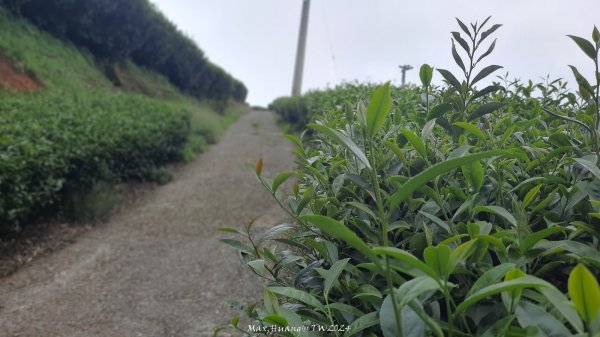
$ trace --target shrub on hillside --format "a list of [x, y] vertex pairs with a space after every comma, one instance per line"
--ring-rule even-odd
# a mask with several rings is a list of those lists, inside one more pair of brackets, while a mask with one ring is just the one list
[[137, 64], [159, 72], [169, 79], [172, 83], [184, 92], [199, 98], [225, 99], [232, 98], [243, 102], [246, 98], [247, 90], [243, 84], [207, 59], [201, 49], [188, 37], [184, 34], [147, 0], [108, 0], [86, 1], [64, 0], [0, 0], [1, 5], [26, 18], [43, 29], [59, 37], [72, 41], [77, 46], [89, 49], [96, 57], [113, 62], [123, 61], [130, 58]]
[[99, 181], [117, 182], [126, 179], [148, 180], [156, 178], [157, 167], [162, 164], [179, 159], [189, 135], [189, 115], [170, 106], [145, 97], [106, 93], [87, 94], [79, 93], [75, 98], [63, 93], [18, 95], [4, 93], [0, 98], [0, 188], [0, 226], [7, 228], [60, 200], [64, 188], [69, 185], [84, 186], [92, 186]]

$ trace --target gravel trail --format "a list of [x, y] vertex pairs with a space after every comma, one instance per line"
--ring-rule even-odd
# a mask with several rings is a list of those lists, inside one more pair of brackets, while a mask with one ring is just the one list
[[211, 336], [213, 327], [227, 323], [233, 312], [222, 302], [226, 299], [238, 299], [250, 301], [259, 297], [260, 280], [242, 267], [234, 251], [217, 241], [225, 235], [215, 230], [222, 226], [240, 227], [256, 216], [260, 216], [258, 226], [269, 226], [285, 221], [286, 216], [256, 180], [252, 170], [246, 166], [262, 156], [267, 177], [293, 166], [292, 145], [281, 137], [272, 112], [252, 111], [230, 127], [220, 142], [198, 157], [195, 161], [176, 170], [174, 181], [156, 189], [113, 217], [109, 223], [101, 225], [77, 238], [76, 242], [57, 252], [36, 260], [12, 275], [0, 280], [0, 336], [86, 337], [103, 336], [184, 337]]

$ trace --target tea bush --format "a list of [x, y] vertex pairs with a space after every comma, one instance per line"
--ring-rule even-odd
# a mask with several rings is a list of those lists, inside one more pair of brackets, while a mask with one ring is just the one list
[[213, 107], [214, 101], [201, 101], [183, 94], [163, 76], [147, 69], [141, 69], [131, 62], [119, 64], [118, 71], [122, 81], [121, 87], [117, 88], [106, 78], [91, 53], [57, 39], [0, 8], [0, 53], [4, 62], [10, 61], [16, 70], [33, 76], [43, 85], [39, 90], [28, 92], [15, 91], [4, 87], [0, 89], [0, 237], [32, 221], [35, 215], [53, 216], [58, 215], [86, 221], [106, 218], [112, 205], [120, 199], [117, 195], [120, 190], [112, 185], [132, 179], [166, 183], [173, 177], [160, 165], [175, 160], [190, 160], [209, 143], [215, 142], [225, 130], [247, 107], [240, 103], [218, 101], [223, 111], [216, 112]]
[[81, 92], [71, 98], [67, 93], [18, 94], [3, 92], [0, 98], [0, 188], [0, 222], [4, 227], [13, 224], [42, 208], [58, 201], [66, 184], [76, 184], [91, 185], [98, 180], [118, 181], [124, 179], [151, 179], [158, 165], [178, 159], [189, 135], [189, 114], [162, 103], [141, 96], [107, 93], [85, 94]]
[[[487, 25], [489, 18], [480, 24], [466, 25], [458, 21], [461, 32], [452, 32], [452, 54], [461, 74], [424, 65], [420, 70], [421, 88], [394, 89], [387, 83], [374, 90], [368, 86], [343, 87], [304, 98], [308, 101], [315, 95], [323, 100], [308, 109], [310, 135], [287, 137], [296, 144], [298, 169], [268, 179], [262, 175], [263, 161], [257, 161], [256, 172], [259, 180], [298, 224], [279, 225], [257, 236], [249, 225], [244, 229], [222, 228], [242, 236], [244, 240], [222, 240], [236, 249], [246, 267], [269, 282], [263, 292], [263, 305], [241, 306], [242, 312], [255, 321], [253, 330], [241, 325], [238, 317], [233, 318], [229, 326], [246, 335], [319, 336], [597, 336], [600, 332], [600, 288], [596, 278], [600, 270], [599, 233], [600, 219], [600, 170], [598, 166], [599, 81], [598, 58], [600, 35], [594, 27], [591, 42], [578, 37], [571, 37], [593, 62], [597, 76], [593, 85], [573, 68], [580, 92], [569, 93], [561, 80], [533, 84], [499, 78], [497, 82], [480, 89], [476, 85], [502, 67], [481, 62], [496, 48], [490, 37], [501, 25]], [[279, 189], [293, 175], [297, 179], [289, 196]], [[447, 84], [441, 88], [431, 86], [432, 76], [441, 75]], [[368, 105], [361, 102], [371, 92]]]
[[246, 101], [247, 89], [244, 84], [230, 75], [223, 69], [209, 61], [194, 41], [183, 33], [170, 21], [149, 0], [106, 0], [84, 1], [60, 0], [49, 1], [45, 0], [0, 0], [0, 6], [29, 20], [42, 29], [62, 39], [68, 40], [78, 47], [88, 49], [96, 58], [113, 63], [131, 59], [137, 64], [162, 74], [182, 91], [198, 98], [206, 98], [224, 100], [231, 98], [241, 102]]
[[[368, 99], [370, 92], [375, 89], [375, 85], [370, 84], [344, 83], [333, 88], [321, 91], [311, 91], [302, 96], [294, 97], [280, 97], [274, 100], [267, 108], [276, 112], [280, 122], [291, 127], [291, 129], [296, 131], [303, 130], [312, 119], [319, 115], [325, 110], [345, 108], [352, 102], [362, 102]], [[414, 112], [414, 100], [418, 99], [419, 93], [418, 88], [414, 87], [406, 87], [402, 89], [391, 87], [392, 93], [395, 98], [394, 104], [407, 113]]]

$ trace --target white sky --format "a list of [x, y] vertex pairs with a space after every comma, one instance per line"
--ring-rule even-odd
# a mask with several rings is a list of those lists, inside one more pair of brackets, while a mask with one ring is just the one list
[[[540, 80], [541, 76], [562, 77], [574, 83], [568, 64], [576, 65], [590, 79], [593, 72], [593, 63], [566, 35], [578, 35], [590, 40], [594, 23], [600, 28], [600, 0], [453, 0], [433, 0], [411, 1], [388, 0], [311, 0], [306, 60], [304, 72], [303, 91], [330, 86], [351, 80], [399, 83], [401, 74], [397, 65], [412, 64], [416, 69], [407, 72], [407, 82], [418, 83], [418, 67], [424, 63], [458, 72], [451, 54], [450, 31], [461, 31], [455, 20], [455, 16], [467, 24], [474, 21], [481, 21], [491, 15], [490, 23], [504, 24], [495, 34], [498, 39], [495, 50], [484, 64], [498, 64], [505, 67], [497, 73], [509, 71], [511, 78]], [[251, 104], [267, 106], [277, 96], [290, 95], [298, 34], [302, 0], [151, 0], [184, 32], [193, 38], [211, 60], [245, 83], [249, 90], [248, 100]], [[441, 82], [441, 76], [436, 71], [433, 82]]]

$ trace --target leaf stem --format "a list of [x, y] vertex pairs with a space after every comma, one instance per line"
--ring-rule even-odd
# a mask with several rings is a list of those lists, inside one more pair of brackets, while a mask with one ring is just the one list
[[[388, 218], [384, 210], [382, 197], [377, 174], [377, 163], [374, 143], [372, 138], [368, 138], [369, 148], [369, 159], [371, 166], [371, 177], [372, 183], [375, 193], [375, 201], [377, 205], [379, 215], [381, 235], [381, 241], [383, 246], [386, 247], [389, 245], [388, 234]], [[390, 293], [395, 319], [397, 332], [399, 337], [403, 337], [404, 335], [402, 328], [401, 315], [400, 309], [397, 304], [391, 272], [389, 256], [385, 255], [385, 260], [386, 268], [385, 272], [388, 289]]]

